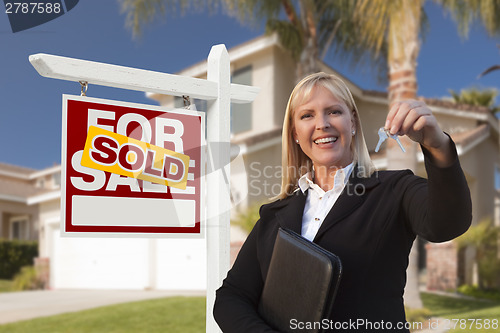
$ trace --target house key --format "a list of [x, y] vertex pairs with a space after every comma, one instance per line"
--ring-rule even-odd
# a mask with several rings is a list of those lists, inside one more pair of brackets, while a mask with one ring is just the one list
[[387, 131], [382, 127], [378, 130], [379, 140], [375, 149], [375, 152], [378, 152], [382, 143], [388, 138]]
[[375, 152], [378, 152], [382, 143], [389, 137], [395, 140], [398, 144], [403, 152], [407, 152], [406, 151], [399, 139], [398, 135], [397, 134], [391, 135], [388, 130], [382, 127], [378, 130], [379, 139], [378, 143], [375, 149]]

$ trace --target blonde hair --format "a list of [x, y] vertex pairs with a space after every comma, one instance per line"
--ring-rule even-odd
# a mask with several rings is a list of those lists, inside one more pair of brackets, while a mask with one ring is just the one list
[[321, 72], [307, 76], [298, 83], [293, 90], [288, 101], [284, 119], [282, 135], [282, 176], [281, 193], [273, 199], [283, 199], [292, 194], [297, 187], [299, 178], [306, 173], [312, 171], [312, 162], [309, 158], [294, 141], [293, 132], [294, 127], [293, 120], [294, 112], [299, 106], [308, 101], [315, 87], [320, 86], [326, 88], [337, 98], [341, 99], [348, 107], [355, 125], [355, 134], [351, 143], [351, 151], [354, 163], [358, 165], [358, 177], [367, 178], [376, 170], [370, 158], [364, 137], [358, 110], [351, 93], [343, 81], [334, 75]]

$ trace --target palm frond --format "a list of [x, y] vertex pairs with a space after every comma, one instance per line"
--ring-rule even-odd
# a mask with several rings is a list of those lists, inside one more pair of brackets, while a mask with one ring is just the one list
[[500, 70], [500, 65], [495, 65], [493, 66], [492, 66], [487, 69], [478, 75], [478, 78], [480, 78], [485, 75], [491, 72], [496, 70]]
[[174, 16], [179, 14], [183, 15], [188, 11], [199, 11], [206, 8], [213, 10], [217, 8], [219, 3], [222, 0], [118, 0], [121, 8], [121, 12], [126, 14], [125, 24], [127, 28], [131, 29], [134, 38], [141, 36], [144, 26], [153, 22], [159, 19], [164, 18], [168, 15]]
[[255, 25], [260, 24], [263, 20], [266, 21], [269, 19], [279, 17], [282, 6], [282, 0], [267, 0], [263, 1], [259, 0], [220, 0], [224, 5], [226, 12], [232, 16], [236, 17], [240, 22]]
[[318, 0], [318, 45], [321, 55], [320, 59], [324, 59], [326, 56], [339, 62], [348, 64], [352, 69], [357, 70], [361, 69], [375, 75], [380, 83], [386, 83], [387, 79], [387, 46], [384, 44], [377, 50], [375, 46], [367, 42], [362, 33], [362, 26], [356, 18], [356, 10], [359, 3], [349, 0], [342, 0], [322, 1]]
[[458, 25], [459, 31], [462, 37], [467, 37], [471, 27], [475, 23], [481, 23], [485, 28], [488, 33], [492, 36], [500, 36], [500, 0], [433, 0], [442, 6], [446, 11], [450, 13], [452, 17]]
[[470, 87], [472, 88], [462, 89], [459, 94], [453, 90], [449, 90], [450, 94], [456, 103], [460, 103], [477, 106], [483, 106], [489, 108], [492, 112], [496, 112], [497, 108], [495, 105], [495, 100], [499, 93], [498, 89], [492, 88], [486, 88], [482, 89], [475, 87]]
[[271, 19], [267, 21], [266, 28], [266, 33], [277, 33], [280, 42], [284, 48], [290, 51], [293, 58], [297, 61], [300, 57], [301, 53], [303, 49], [302, 37], [300, 32], [290, 21], [280, 20]]
[[[396, 1], [374, 0], [359, 0], [355, 2], [354, 14], [352, 22], [354, 31], [357, 35], [353, 42], [362, 44], [357, 48], [353, 48], [360, 54], [356, 56], [362, 60], [359, 60], [353, 57], [356, 61], [364, 62], [387, 67], [387, 61], [394, 63], [399, 63], [404, 59], [408, 59], [408, 54], [413, 54], [415, 59], [419, 49], [419, 37], [425, 37], [428, 30], [427, 17], [423, 9], [423, 0], [400, 0]], [[379, 81], [385, 82], [386, 78], [379, 74]], [[407, 41], [413, 41], [416, 45], [409, 45]], [[378, 71], [387, 73], [387, 68]], [[409, 25], [413, 25], [414, 29], [408, 29]]]

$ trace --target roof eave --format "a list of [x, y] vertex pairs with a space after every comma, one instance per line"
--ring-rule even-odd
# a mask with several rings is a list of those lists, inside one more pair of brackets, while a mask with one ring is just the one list
[[55, 190], [53, 191], [52, 191], [37, 195], [29, 197], [25, 200], [28, 205], [32, 205], [41, 203], [58, 199], [62, 198], [61, 197], [61, 190]]

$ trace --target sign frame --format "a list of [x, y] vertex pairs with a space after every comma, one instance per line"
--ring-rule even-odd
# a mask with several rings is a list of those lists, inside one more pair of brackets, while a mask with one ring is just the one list
[[[171, 238], [200, 239], [206, 237], [206, 216], [207, 216], [205, 199], [206, 193], [206, 164], [207, 158], [206, 117], [205, 112], [174, 108], [167, 108], [153, 105], [134, 103], [113, 100], [65, 94], [63, 96], [61, 157], [62, 155], [61, 178], [61, 209], [60, 228], [62, 237], [133, 238]], [[69, 181], [67, 168], [69, 155], [67, 157], [68, 147], [68, 101], [74, 101], [108, 105], [114, 107], [127, 108], [137, 110], [145, 110], [149, 112], [154, 112], [176, 114], [184, 116], [192, 116], [200, 118], [200, 154], [199, 171], [200, 173], [199, 186], [198, 201], [195, 205], [199, 212], [199, 221], [198, 232], [160, 232], [111, 232], [101, 231], [97, 232], [93, 231], [67, 231], [66, 208], [68, 203], [67, 182]], [[165, 229], [182, 228], [182, 227], [166, 226]], [[168, 200], [179, 200], [177, 199], [165, 199]], [[88, 123], [85, 124], [88, 130]]]
[[[207, 131], [206, 136], [207, 143], [216, 142], [230, 142], [230, 129], [227, 120], [230, 116], [230, 103], [249, 103], [254, 101], [261, 88], [230, 83], [231, 76], [229, 55], [224, 44], [212, 45], [207, 61], [207, 80], [202, 79], [135, 68], [40, 53], [29, 56], [29, 61], [40, 75], [44, 77], [70, 81], [144, 92], [178, 96], [188, 96], [208, 101], [208, 106], [206, 114]], [[206, 333], [221, 332], [213, 316], [212, 310], [215, 302], [215, 292], [220, 286], [230, 267], [230, 211], [229, 183], [217, 177], [207, 177], [206, 184], [206, 237], [207, 260]], [[207, 150], [207, 163], [209, 158], [213, 165], [224, 165], [226, 174], [230, 174], [230, 153], [229, 146], [213, 151]]]

